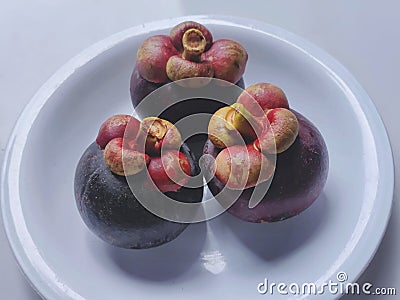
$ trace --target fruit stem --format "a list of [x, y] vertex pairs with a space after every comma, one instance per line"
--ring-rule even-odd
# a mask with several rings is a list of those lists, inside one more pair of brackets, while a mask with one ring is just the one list
[[182, 38], [182, 42], [184, 50], [182, 54], [182, 58], [195, 62], [199, 62], [201, 54], [203, 53], [206, 47], [206, 40], [204, 36], [200, 30], [193, 28], [186, 30]]

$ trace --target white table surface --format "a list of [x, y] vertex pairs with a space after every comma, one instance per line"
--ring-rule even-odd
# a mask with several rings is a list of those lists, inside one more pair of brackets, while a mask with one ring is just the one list
[[[384, 0], [380, 1], [366, 0], [307, 1], [303, 0], [293, 1], [286, 0], [266, 1], [226, 1], [204, 0], [197, 4], [193, 1], [153, 0], [135, 4], [136, 1], [78, 0], [59, 1], [51, 0], [13, 0], [0, 3], [0, 123], [0, 158], [2, 162], [8, 137], [19, 114], [35, 92], [56, 70], [73, 56], [93, 43], [123, 29], [149, 21], [165, 18], [195, 14], [223, 14], [258, 19], [284, 28], [300, 35], [324, 49], [340, 61], [361, 83], [375, 103], [384, 121], [390, 137], [396, 166], [400, 166], [400, 120], [397, 109], [400, 109], [400, 99], [398, 95], [400, 62], [400, 2], [395, 0]], [[400, 223], [400, 212], [397, 188], [395, 192], [393, 211], [385, 237], [375, 257], [359, 281], [372, 283], [376, 286], [385, 287], [395, 287], [400, 295], [400, 236], [398, 232]], [[21, 274], [11, 252], [2, 227], [0, 233], [0, 299], [40, 299]], [[367, 299], [398, 299], [399, 296], [391, 297], [371, 296]]]

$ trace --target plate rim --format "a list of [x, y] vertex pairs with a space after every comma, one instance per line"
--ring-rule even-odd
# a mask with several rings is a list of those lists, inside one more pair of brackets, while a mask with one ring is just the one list
[[[20, 237], [16, 234], [16, 229], [19, 225], [15, 222], [8, 193], [8, 187], [12, 184], [18, 184], [19, 178], [9, 177], [9, 171], [15, 171], [15, 166], [19, 167], [21, 157], [31, 126], [43, 107], [59, 87], [74, 73], [97, 57], [133, 36], [149, 33], [156, 30], [167, 29], [180, 22], [190, 19], [201, 23], [217, 25], [227, 25], [255, 31], [271, 36], [289, 44], [302, 52], [331, 72], [353, 93], [367, 119], [376, 142], [376, 149], [377, 157], [384, 157], [379, 163], [379, 168], [385, 175], [385, 188], [381, 197], [387, 199], [384, 203], [383, 211], [384, 222], [379, 222], [373, 226], [378, 236], [374, 243], [369, 249], [365, 249], [363, 257], [358, 257], [357, 272], [348, 278], [348, 282], [355, 282], [367, 267], [374, 256], [382, 240], [390, 218], [393, 203], [394, 183], [394, 169], [393, 156], [388, 135], [383, 121], [373, 102], [366, 92], [350, 72], [340, 63], [328, 53], [305, 39], [280, 27], [263, 22], [245, 18], [220, 15], [188, 15], [183, 17], [171, 18], [149, 22], [128, 28], [103, 39], [85, 49], [71, 59], [55, 72], [39, 89], [31, 99], [19, 116], [11, 133], [5, 151], [1, 173], [1, 206], [3, 223], [8, 241], [18, 265], [33, 288], [43, 299], [85, 299], [68, 288], [60, 281], [56, 282], [56, 286], [51, 282], [45, 282], [35, 268], [25, 249]], [[323, 295], [328, 299], [335, 299], [336, 295]], [[38, 252], [36, 248], [29, 250]], [[372, 124], [371, 119], [375, 120]]]

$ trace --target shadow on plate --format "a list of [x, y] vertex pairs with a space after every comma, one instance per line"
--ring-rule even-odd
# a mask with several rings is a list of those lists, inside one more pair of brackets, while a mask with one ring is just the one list
[[22, 278], [22, 273], [21, 276], [21, 281], [24, 281], [23, 285], [22, 289], [21, 293], [23, 294], [25, 300], [41, 300], [43, 299], [36, 291], [27, 281], [26, 278]]
[[328, 207], [328, 200], [325, 194], [322, 194], [311, 206], [299, 215], [283, 221], [272, 223], [267, 223], [263, 224], [246, 222], [239, 219], [226, 212], [225, 223], [236, 237], [248, 248], [261, 258], [267, 260], [275, 260], [285, 256], [299, 247], [312, 237], [319, 229], [324, 221]]
[[123, 271], [132, 276], [139, 277], [146, 280], [155, 281], [163, 281], [172, 279], [178, 277], [187, 270], [197, 261], [198, 261], [206, 239], [206, 223], [190, 224], [187, 229], [179, 236], [174, 240], [168, 243], [155, 248], [136, 250], [123, 249], [111, 246], [106, 244], [106, 250], [114, 263]]

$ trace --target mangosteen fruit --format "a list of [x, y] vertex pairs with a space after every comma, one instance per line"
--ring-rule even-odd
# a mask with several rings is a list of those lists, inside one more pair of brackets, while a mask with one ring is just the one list
[[[318, 197], [322, 191], [328, 175], [329, 163], [327, 147], [319, 130], [305, 117], [289, 107], [286, 97], [281, 89], [271, 84], [261, 83], [250, 87], [240, 95], [236, 104], [221, 109], [214, 114], [209, 124], [209, 138], [204, 146], [203, 153], [214, 159], [204, 159], [204, 166], [209, 175], [208, 185], [213, 195], [222, 202], [233, 204], [226, 210], [237, 217], [248, 222], [271, 222], [283, 220], [295, 216], [310, 206]], [[264, 191], [254, 208], [250, 200], [257, 186], [258, 191]], [[237, 122], [246, 115], [247, 122]], [[253, 131], [249, 131], [248, 126], [253, 122]], [[230, 201], [234, 194], [236, 195], [236, 201]], [[240, 110], [236, 109], [239, 103]], [[234, 115], [239, 114], [240, 118]]]
[[184, 186], [188, 181], [192, 180], [192, 176], [199, 174], [199, 169], [194, 156], [186, 144], [181, 142], [179, 132], [170, 122], [159, 118], [146, 118], [141, 122], [128, 115], [116, 115], [103, 122], [95, 142], [88, 147], [79, 160], [76, 170], [74, 182], [75, 199], [80, 214], [84, 222], [91, 231], [103, 240], [112, 245], [124, 248], [139, 249], [155, 247], [173, 240], [187, 227], [189, 223], [180, 223], [162, 218], [154, 214], [143, 206], [141, 200], [146, 199], [156, 199], [161, 193], [174, 200], [186, 203], [192, 203], [201, 202], [203, 194], [203, 187], [194, 188]]
[[[168, 83], [175, 83], [182, 89], [172, 88], [165, 88], [157, 101], [162, 107], [167, 109], [162, 111], [159, 117], [169, 120], [175, 124], [177, 120], [195, 113], [212, 113], [226, 104], [210, 99], [192, 98], [172, 105], [168, 101], [187, 93], [196, 93], [196, 89], [211, 84], [213, 89], [224, 90], [228, 95], [229, 86], [234, 85], [244, 88], [243, 76], [248, 58], [248, 54], [242, 45], [234, 40], [224, 39], [214, 41], [211, 33], [204, 25], [191, 21], [185, 21], [172, 28], [169, 35], [157, 35], [147, 38], [138, 49], [135, 66], [130, 81], [130, 91], [132, 103], [135, 109], [147, 95]], [[139, 116], [144, 117], [154, 114], [140, 105], [137, 112]], [[217, 78], [219, 83], [208, 79]], [[193, 80], [183, 80], [189, 78]]]

